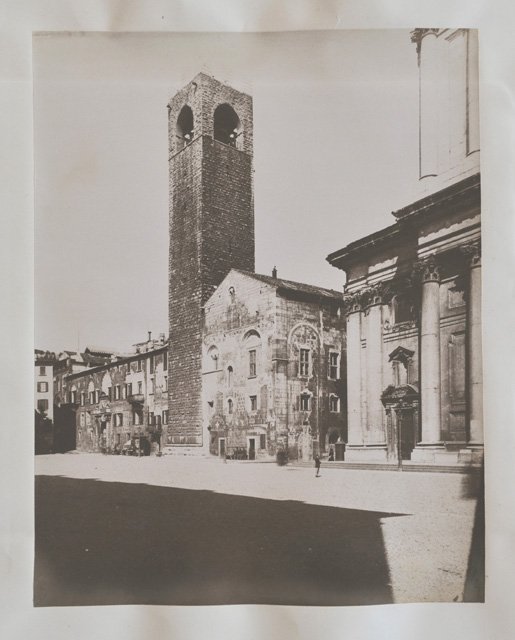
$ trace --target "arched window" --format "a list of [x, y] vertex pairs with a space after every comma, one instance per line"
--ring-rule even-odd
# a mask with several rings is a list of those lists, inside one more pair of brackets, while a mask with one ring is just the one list
[[227, 402], [227, 408], [228, 414], [233, 414], [233, 401], [232, 399], [228, 399]]
[[231, 146], [238, 147], [237, 141], [242, 133], [241, 124], [238, 116], [232, 107], [227, 104], [221, 104], [215, 109], [214, 116], [214, 138], [218, 141]]
[[209, 348], [208, 353], [207, 363], [208, 371], [218, 371], [219, 359], [219, 352], [217, 346], [213, 346]]
[[187, 104], [181, 110], [177, 120], [176, 126], [177, 146], [179, 150], [185, 147], [193, 138], [193, 132], [194, 126], [193, 117], [193, 113], [191, 109]]
[[230, 388], [232, 386], [233, 382], [233, 367], [231, 366], [230, 365], [227, 369], [227, 384]]

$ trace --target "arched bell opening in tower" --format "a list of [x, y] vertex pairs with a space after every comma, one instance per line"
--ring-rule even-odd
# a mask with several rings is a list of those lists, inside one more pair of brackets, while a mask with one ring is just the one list
[[221, 104], [215, 109], [214, 116], [214, 139], [225, 144], [238, 148], [239, 148], [239, 140], [242, 133], [243, 133], [239, 117], [231, 106], [227, 104]]
[[176, 125], [176, 133], [178, 141], [177, 143], [179, 151], [192, 141], [193, 137], [194, 124], [193, 117], [193, 113], [191, 109], [187, 104], [181, 110]]

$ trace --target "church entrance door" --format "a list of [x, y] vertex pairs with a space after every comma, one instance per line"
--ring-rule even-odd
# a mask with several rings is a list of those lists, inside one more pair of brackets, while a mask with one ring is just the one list
[[407, 409], [401, 409], [397, 411], [397, 418], [399, 433], [399, 438], [398, 443], [399, 449], [398, 454], [400, 462], [411, 459], [411, 454], [415, 446], [415, 432], [414, 411], [412, 407]]

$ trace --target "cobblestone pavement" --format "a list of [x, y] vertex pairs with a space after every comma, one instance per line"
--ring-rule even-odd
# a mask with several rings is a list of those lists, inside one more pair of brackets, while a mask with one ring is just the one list
[[[469, 476], [457, 474], [431, 473], [402, 473], [386, 471], [348, 470], [323, 468], [321, 478], [315, 478], [315, 470], [310, 468], [279, 467], [272, 463], [224, 462], [220, 460], [177, 456], [137, 458], [74, 453], [39, 456], [35, 459], [35, 475], [100, 480], [108, 482], [129, 483], [211, 492], [232, 496], [244, 496], [272, 501], [292, 501], [347, 510], [349, 514], [372, 512], [378, 513], [388, 569], [388, 584], [393, 602], [442, 602], [463, 601], [476, 505]], [[338, 539], [337, 531], [334, 545], [347, 545], [344, 535]]]

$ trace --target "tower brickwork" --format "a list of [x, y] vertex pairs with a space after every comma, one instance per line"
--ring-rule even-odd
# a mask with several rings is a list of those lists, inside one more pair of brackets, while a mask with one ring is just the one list
[[206, 75], [199, 74], [170, 100], [169, 106], [170, 236], [169, 267], [169, 422], [164, 443], [170, 446], [209, 447], [203, 434], [201, 398], [202, 376], [201, 369], [203, 318], [203, 305], [232, 268], [254, 271], [254, 229], [252, 163], [252, 98]]

